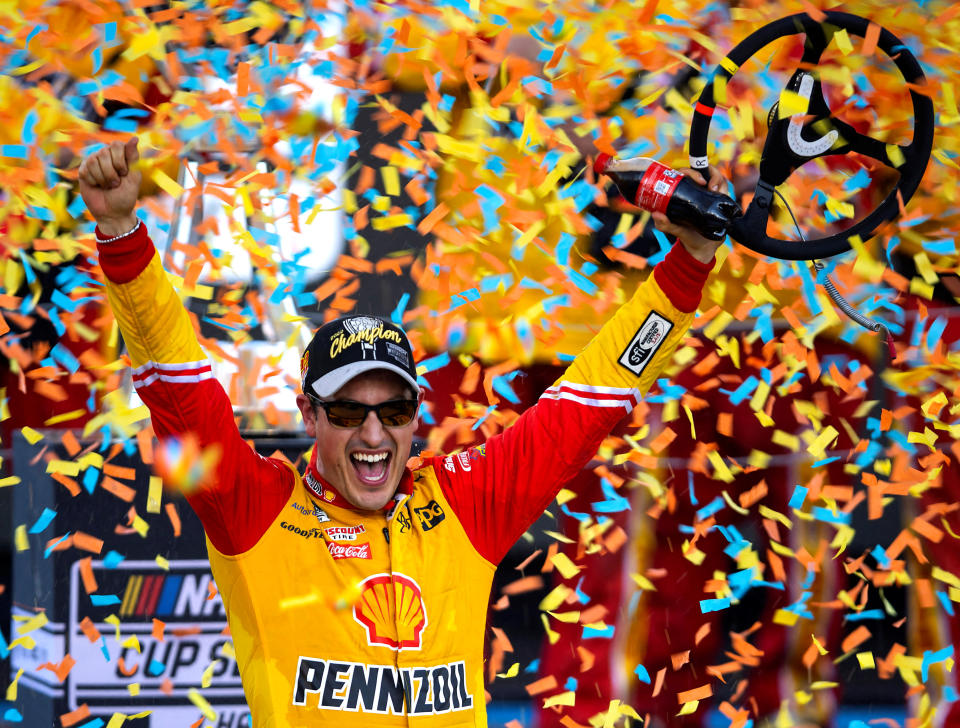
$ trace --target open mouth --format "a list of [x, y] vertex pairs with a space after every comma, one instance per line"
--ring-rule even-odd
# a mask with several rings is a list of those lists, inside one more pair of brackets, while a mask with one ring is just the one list
[[351, 453], [350, 458], [359, 479], [363, 484], [371, 486], [378, 486], [383, 484], [387, 477], [391, 456], [387, 450], [377, 452], [357, 452]]

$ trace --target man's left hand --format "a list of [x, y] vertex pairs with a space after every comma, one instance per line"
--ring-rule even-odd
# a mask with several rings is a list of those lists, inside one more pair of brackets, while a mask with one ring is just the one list
[[[717, 249], [722, 245], [722, 241], [716, 241], [704, 237], [691, 227], [684, 225], [672, 223], [664, 213], [653, 213], [652, 218], [657, 229], [665, 234], [675, 236], [684, 246], [691, 255], [700, 262], [707, 263], [713, 261]], [[722, 192], [727, 187], [727, 181], [716, 168], [711, 166], [707, 170], [709, 174], [709, 189], [715, 192]], [[704, 185], [708, 183], [700, 172], [691, 168], [684, 168], [680, 171], [699, 185]]]

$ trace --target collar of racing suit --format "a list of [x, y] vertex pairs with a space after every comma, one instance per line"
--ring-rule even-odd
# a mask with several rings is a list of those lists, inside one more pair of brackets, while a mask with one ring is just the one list
[[[303, 479], [304, 484], [309, 493], [321, 502], [328, 503], [343, 508], [355, 511], [362, 511], [350, 503], [337, 489], [320, 475], [316, 466], [317, 458], [317, 450], [314, 448]], [[413, 479], [409, 463], [402, 475], [395, 494], [409, 495], [412, 491]], [[381, 509], [385, 512], [391, 511], [396, 502], [395, 496]]]

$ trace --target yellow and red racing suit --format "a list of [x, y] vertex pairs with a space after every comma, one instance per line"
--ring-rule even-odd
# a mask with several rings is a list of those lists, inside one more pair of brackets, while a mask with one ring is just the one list
[[677, 245], [556, 382], [511, 427], [480, 446], [452, 456], [425, 459], [404, 474], [390, 508], [373, 512], [354, 509], [309, 465], [303, 477], [283, 461], [259, 456], [240, 436], [227, 395], [212, 374], [189, 319], [142, 225], [133, 236], [99, 246], [109, 301], [129, 349], [137, 391], [150, 410], [158, 437], [193, 435], [202, 447], [219, 446], [222, 452], [213, 485], [188, 496], [206, 531], [211, 567], [225, 605], [254, 726], [486, 726], [481, 648], [489, 594], [496, 564], [553, 499], [561, 486], [589, 462], [604, 437], [652, 384], [687, 331], [711, 266], [700, 263]]

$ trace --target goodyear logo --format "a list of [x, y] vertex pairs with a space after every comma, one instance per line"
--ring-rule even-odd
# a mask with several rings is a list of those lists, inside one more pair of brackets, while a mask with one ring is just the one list
[[384, 714], [420, 716], [442, 714], [473, 709], [473, 699], [467, 688], [464, 661], [425, 667], [398, 667], [391, 665], [372, 665], [363, 663], [330, 661], [301, 656], [298, 661], [293, 700], [294, 706], [315, 707], [319, 709]]
[[366, 631], [368, 646], [383, 646], [395, 651], [420, 649], [422, 633], [427, 624], [427, 615], [419, 584], [413, 579], [399, 572], [376, 574], [359, 583], [360, 595], [354, 606], [354, 619]]

